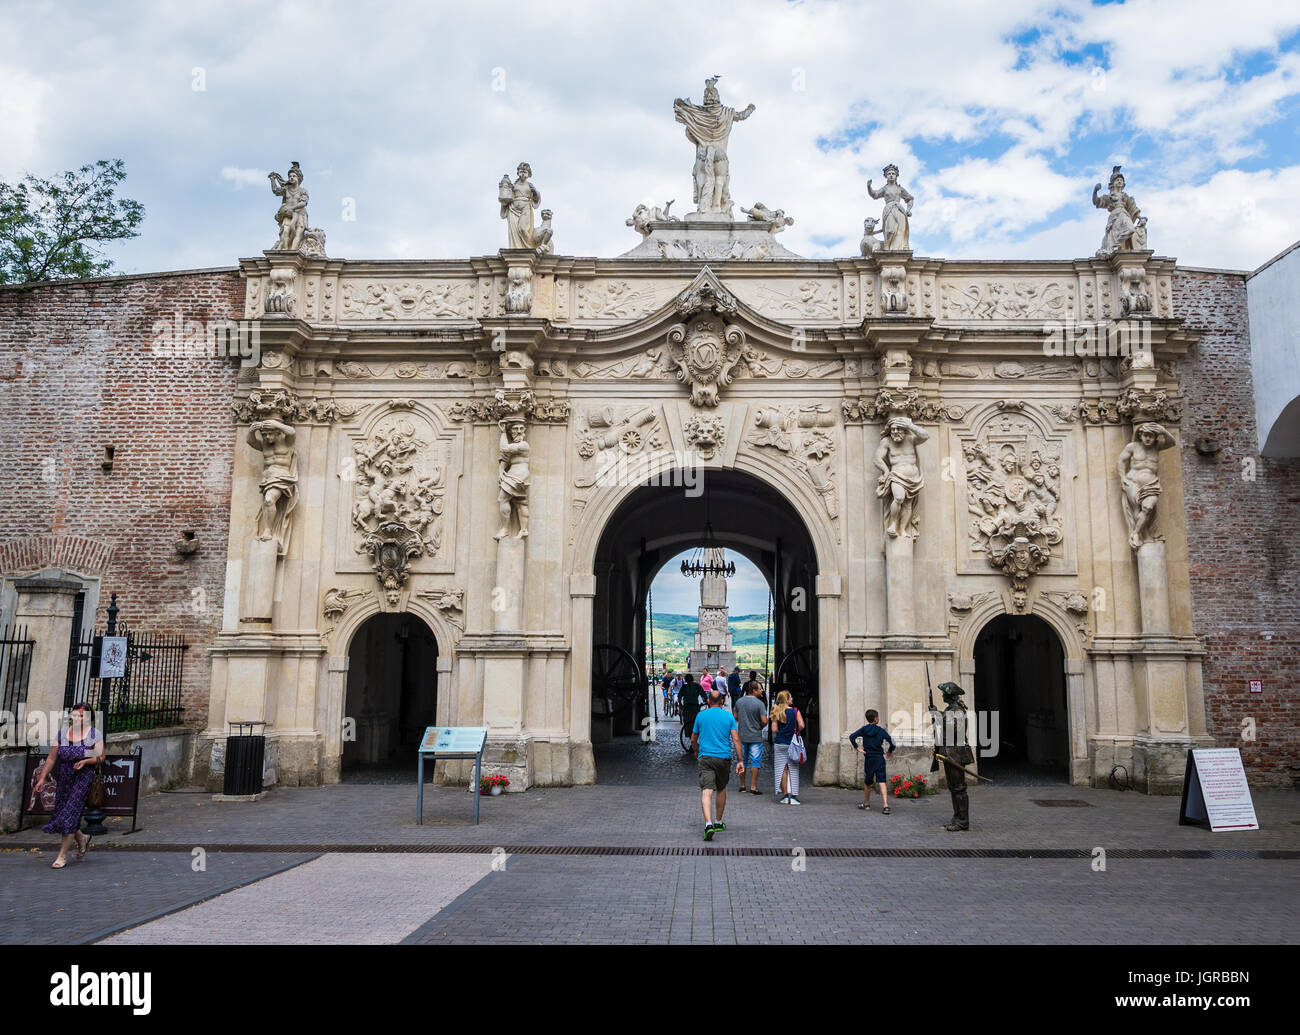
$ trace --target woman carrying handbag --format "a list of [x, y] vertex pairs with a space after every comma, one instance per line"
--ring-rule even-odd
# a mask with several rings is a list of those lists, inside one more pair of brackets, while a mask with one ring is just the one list
[[806, 758], [801, 734], [806, 725], [800, 711], [793, 705], [791, 693], [783, 690], [778, 693], [775, 705], [772, 710], [770, 729], [773, 735], [773, 762], [775, 789], [780, 804], [801, 805], [798, 795], [799, 789], [799, 767]]
[[[92, 785], [98, 777], [98, 767], [104, 757], [104, 738], [100, 731], [91, 724], [90, 706], [80, 701], [71, 708], [69, 726], [61, 730], [39, 773], [35, 789], [38, 795], [57, 762], [56, 783], [56, 799], [51, 821], [42, 828], [43, 832], [61, 834], [60, 851], [51, 868], [61, 869], [66, 866], [68, 849], [76, 842], [76, 858], [83, 858], [90, 845], [91, 837], [78, 831]], [[102, 781], [99, 785], [102, 796]]]

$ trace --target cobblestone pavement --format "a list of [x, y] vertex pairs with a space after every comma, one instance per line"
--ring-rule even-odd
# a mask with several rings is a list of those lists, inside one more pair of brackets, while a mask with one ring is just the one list
[[[955, 921], [971, 942], [1282, 942], [1293, 940], [1300, 914], [1296, 859], [1251, 857], [1255, 851], [1300, 852], [1300, 794], [1262, 789], [1254, 797], [1262, 831], [1219, 834], [1177, 823], [1178, 799], [1062, 785], [978, 787], [971, 792], [972, 832], [950, 835], [940, 828], [950, 815], [948, 795], [892, 803], [892, 816], [855, 809], [862, 791], [804, 786], [801, 808], [778, 805], [765, 767], [759, 796], [729, 794], [726, 831], [704, 846], [695, 763], [666, 737], [648, 746], [631, 737], [597, 750], [598, 786], [539, 789], [482, 800], [482, 824], [472, 824], [472, 798], [463, 788], [426, 787], [424, 826], [415, 824], [415, 783], [355, 783], [313, 788], [277, 788], [257, 803], [215, 803], [204, 793], [164, 793], [141, 800], [140, 832], [98, 838], [89, 860], [52, 873], [53, 839], [35, 829], [0, 837], [0, 942], [78, 941], [121, 933], [121, 942], [667, 942], [901, 942], [949, 937]], [[92, 889], [74, 906], [62, 895], [45, 902], [56, 881]], [[914, 858], [833, 857], [846, 849], [916, 853]], [[1139, 851], [1205, 852], [1204, 858], [1124, 857]], [[193, 848], [207, 849], [207, 873], [191, 871]], [[1092, 871], [1094, 848], [1107, 851], [1107, 871]], [[492, 871], [494, 846], [508, 852], [505, 869]], [[923, 856], [937, 849], [973, 852], [964, 858]], [[1042, 807], [1038, 800], [1081, 801], [1079, 807]], [[1031, 858], [1034, 853], [1077, 853], [1078, 858]], [[802, 873], [793, 869], [796, 848], [805, 851]]]
[[490, 872], [495, 858], [485, 855], [455, 856], [376, 855], [328, 855], [195, 906], [132, 929], [106, 940], [112, 944], [395, 944]]
[[514, 857], [502, 871], [489, 875], [406, 939], [419, 944], [493, 942], [702, 944], [951, 943], [955, 930], [964, 944], [1129, 944], [1290, 943], [1300, 917], [1293, 862], [1111, 861], [1105, 872], [1093, 872], [1090, 861], [886, 860], [806, 859], [804, 872], [795, 872], [789, 859], [664, 859]]
[[[569, 845], [644, 847], [699, 846], [701, 821], [696, 765], [668, 736], [646, 746], [633, 736], [597, 750], [598, 785], [572, 788], [535, 788], [523, 793], [482, 799], [480, 826], [472, 824], [472, 799], [464, 788], [425, 787], [424, 825], [416, 825], [414, 774], [407, 785], [347, 783], [323, 787], [276, 788], [259, 803], [216, 803], [203, 793], [162, 793], [140, 799], [140, 831], [125, 835], [129, 821], [110, 820], [101, 845], [141, 843], [186, 846], [272, 845], [327, 850], [335, 846], [434, 845], [462, 844], [486, 846]], [[737, 793], [734, 775], [727, 807], [729, 844], [754, 847], [1035, 848], [1224, 850], [1229, 849], [1300, 849], [1300, 794], [1283, 790], [1256, 790], [1253, 800], [1263, 830], [1215, 834], [1203, 828], [1177, 825], [1178, 798], [1073, 786], [979, 786], [970, 792], [972, 831], [953, 835], [940, 829], [952, 814], [947, 793], [919, 800], [892, 800], [892, 816], [856, 810], [862, 791], [811, 786], [811, 766], [804, 766], [800, 808], [776, 803], [769, 765], [760, 776], [761, 797]], [[33, 827], [0, 838], [0, 850], [17, 846], [49, 847], [54, 840]], [[1083, 801], [1086, 807], [1042, 807], [1035, 800]], [[665, 724], [675, 738], [676, 724]]]
[[42, 851], [0, 852], [0, 944], [75, 944], [93, 941], [131, 924], [140, 924], [167, 910], [179, 908], [246, 883], [256, 881], [313, 858], [307, 854], [263, 853], [207, 853], [203, 870], [194, 870], [194, 857], [188, 852], [138, 853], [99, 851], [97, 841], [83, 861], [70, 860], [67, 867], [56, 872], [49, 867], [57, 855], [56, 847]]

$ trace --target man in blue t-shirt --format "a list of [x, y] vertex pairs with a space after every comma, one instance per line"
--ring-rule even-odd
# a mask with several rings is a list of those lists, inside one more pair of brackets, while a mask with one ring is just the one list
[[[867, 724], [850, 735], [850, 741], [854, 748], [865, 756], [864, 777], [864, 801], [858, 805], [859, 809], [870, 810], [870, 791], [873, 783], [877, 784], [882, 801], [884, 814], [890, 813], [886, 791], [886, 757], [891, 757], [896, 745], [886, 730], [877, 724], [878, 712], [874, 709], [868, 709], [865, 714]], [[889, 745], [889, 752], [885, 752], [882, 746], [887, 741]], [[860, 737], [864, 744], [857, 744]]]
[[[697, 754], [702, 809], [705, 821], [703, 840], [711, 841], [714, 833], [726, 829], [722, 820], [726, 799], [726, 789], [730, 773], [730, 760], [734, 756], [741, 759], [736, 765], [736, 774], [742, 777], [745, 769], [735, 717], [724, 707], [725, 693], [715, 690], [708, 695], [708, 707], [695, 720], [691, 743], [691, 751]], [[716, 815], [712, 809], [716, 794]]]

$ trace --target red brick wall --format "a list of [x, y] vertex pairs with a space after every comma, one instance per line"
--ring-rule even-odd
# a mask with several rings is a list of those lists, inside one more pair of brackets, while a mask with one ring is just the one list
[[[110, 592], [117, 592], [122, 618], [135, 630], [183, 633], [191, 646], [183, 663], [186, 721], [204, 721], [211, 677], [207, 649], [221, 625], [234, 434], [230, 411], [239, 361], [206, 357], [159, 358], [154, 351], [153, 323], [181, 311], [183, 319], [207, 322], [242, 315], [243, 282], [230, 271], [207, 271], [46, 284], [27, 289], [0, 288], [0, 455], [5, 459], [7, 491], [0, 492], [0, 573], [11, 574], [48, 562], [87, 572], [103, 568], [98, 624], [103, 625]], [[172, 545], [189, 528], [202, 544], [196, 554], [183, 558]], [[101, 471], [104, 444], [116, 446], [112, 472]]]
[[[1180, 441], [1186, 496], [1194, 624], [1207, 650], [1204, 672], [1208, 729], [1219, 745], [1240, 747], [1253, 783], [1291, 785], [1300, 764], [1300, 522], [1300, 461], [1268, 459], [1258, 456], [1245, 278], [1239, 275], [1178, 270], [1173, 279], [1174, 313], [1202, 335], [1180, 372], [1186, 403]], [[1193, 445], [1196, 438], [1217, 438], [1222, 450], [1211, 458], [1198, 455]], [[1255, 719], [1257, 740], [1252, 743], [1241, 738], [1245, 718]], [[1263, 680], [1263, 694], [1248, 693], [1248, 680]], [[1243, 469], [1243, 460], [1254, 464], [1254, 480]]]

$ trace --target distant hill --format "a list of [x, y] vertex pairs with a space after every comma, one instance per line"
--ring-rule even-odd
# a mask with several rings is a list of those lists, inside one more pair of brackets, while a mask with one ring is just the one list
[[[696, 614], [663, 614], [656, 612], [654, 616], [654, 655], [656, 662], [668, 661], [670, 666], [680, 666], [684, 664], [694, 639], [698, 618]], [[765, 639], [767, 635], [767, 614], [730, 615], [729, 625], [739, 664], [744, 667], [762, 667]], [[647, 642], [647, 661], [650, 655], [649, 642]], [[769, 651], [769, 666], [773, 655]]]

